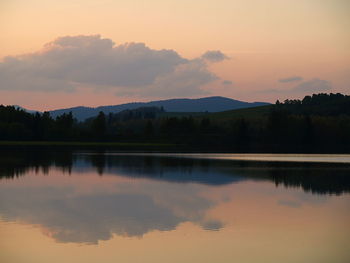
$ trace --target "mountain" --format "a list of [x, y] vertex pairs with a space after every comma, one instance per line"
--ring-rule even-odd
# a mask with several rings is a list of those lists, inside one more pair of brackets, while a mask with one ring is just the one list
[[77, 107], [56, 110], [50, 111], [51, 116], [56, 117], [64, 113], [72, 112], [74, 117], [81, 121], [91, 117], [97, 116], [100, 111], [102, 111], [106, 114], [113, 113], [117, 113], [129, 109], [129, 110], [144, 107], [163, 107], [165, 111], [170, 112], [217, 112], [236, 109], [254, 107], [266, 105], [270, 103], [260, 102], [255, 102], [251, 103], [218, 96], [214, 97], [209, 97], [194, 99], [173, 99], [145, 102], [138, 102], [107, 106], [102, 106], [94, 108], [81, 106]]
[[39, 111], [34, 110], [30, 110], [22, 107], [18, 105], [11, 105], [17, 109], [23, 110], [29, 113], [35, 113]]

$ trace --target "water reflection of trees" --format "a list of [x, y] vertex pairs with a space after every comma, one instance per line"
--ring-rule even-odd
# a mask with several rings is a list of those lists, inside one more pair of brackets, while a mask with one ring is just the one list
[[62, 151], [38, 150], [34, 151], [0, 151], [0, 178], [15, 178], [24, 175], [29, 172], [49, 174], [50, 169], [58, 169], [69, 174], [73, 170], [95, 169], [99, 175], [105, 174], [132, 177], [143, 177], [181, 183], [194, 182], [203, 184], [214, 185], [226, 184], [246, 180], [259, 180], [272, 181], [278, 186], [300, 188], [307, 192], [318, 194], [341, 194], [350, 192], [350, 166], [337, 164], [310, 164], [247, 162], [211, 160], [205, 159], [176, 158], [172, 157], [121, 155], [100, 153], [96, 152], [84, 154], [80, 154], [72, 151]]
[[53, 151], [48, 150], [46, 151], [39, 150], [31, 151], [22, 150], [16, 151], [12, 151], [9, 150], [5, 151], [0, 151], [0, 178], [15, 178], [24, 175], [29, 172], [48, 174], [50, 169], [55, 168], [61, 169], [62, 171], [70, 173], [75, 159], [71, 152]]

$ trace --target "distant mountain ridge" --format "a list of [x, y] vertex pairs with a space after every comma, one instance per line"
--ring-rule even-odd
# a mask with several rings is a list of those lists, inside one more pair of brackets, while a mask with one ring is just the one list
[[182, 98], [184, 99], [173, 99], [144, 102], [136, 102], [116, 105], [95, 107], [97, 108], [81, 106], [71, 108], [61, 109], [50, 111], [51, 116], [55, 118], [64, 113], [72, 112], [73, 116], [80, 121], [96, 116], [101, 111], [106, 114], [113, 113], [117, 113], [129, 109], [129, 110], [144, 107], [163, 107], [165, 111], [170, 112], [217, 112], [236, 109], [268, 105], [271, 103], [261, 102], [245, 102], [224, 97], [218, 96], [212, 96], [214, 97], [209, 97], [194, 99]]
[[30, 110], [22, 107], [18, 105], [11, 105], [17, 109], [23, 110], [29, 113], [35, 113], [39, 111], [34, 110]]

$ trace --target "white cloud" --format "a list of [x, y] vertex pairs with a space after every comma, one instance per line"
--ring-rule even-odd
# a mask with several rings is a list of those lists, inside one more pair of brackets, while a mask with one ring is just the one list
[[208, 70], [207, 63], [221, 61], [227, 57], [219, 51], [208, 51], [200, 58], [190, 60], [182, 57], [175, 50], [154, 50], [141, 43], [129, 43], [117, 45], [110, 39], [104, 39], [97, 35], [91, 36], [71, 36], [61, 37], [45, 45], [43, 49], [35, 53], [17, 56], [5, 57], [0, 64], [0, 90], [20, 90], [61, 91], [72, 92], [78, 87], [94, 87], [99, 90], [114, 88], [118, 94], [132, 94], [137, 93], [144, 96], [176, 96], [195, 95], [205, 93], [200, 87], [219, 78]]

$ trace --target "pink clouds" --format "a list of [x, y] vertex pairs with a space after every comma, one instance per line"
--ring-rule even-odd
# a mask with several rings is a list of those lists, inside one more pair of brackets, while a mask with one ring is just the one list
[[92, 88], [100, 91], [108, 90], [122, 96], [135, 94], [147, 97], [152, 96], [186, 96], [199, 95], [206, 92], [201, 87], [219, 78], [207, 68], [210, 62], [219, 62], [227, 58], [221, 51], [208, 51], [202, 57], [194, 59], [188, 59], [181, 57], [175, 50], [155, 50], [148, 47], [143, 43], [129, 43], [117, 45], [110, 39], [102, 38], [98, 35], [86, 36], [80, 36], [73, 36], [61, 37], [45, 45], [43, 49], [38, 52], [19, 56], [6, 57], [0, 64], [0, 82], [2, 90], [11, 90], [53, 92], [71, 92], [79, 88]]

